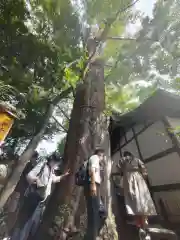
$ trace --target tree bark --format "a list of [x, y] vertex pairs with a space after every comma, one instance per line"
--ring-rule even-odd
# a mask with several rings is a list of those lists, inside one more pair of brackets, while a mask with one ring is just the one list
[[71, 88], [69, 88], [58, 95], [48, 104], [47, 109], [47, 110], [44, 117], [44, 121], [41, 127], [37, 133], [32, 139], [29, 143], [27, 147], [23, 153], [20, 157], [19, 161], [18, 161], [16, 166], [11, 176], [3, 190], [0, 195], [0, 209], [2, 209], [10, 196], [13, 192], [14, 191], [16, 186], [25, 167], [30, 158], [31, 158], [34, 151], [37, 147], [44, 134], [48, 123], [53, 113], [54, 107], [60, 100], [66, 97], [71, 92]]
[[[114, 17], [109, 19], [106, 24], [104, 29], [98, 36], [87, 39], [87, 49], [89, 54], [89, 58], [85, 65], [85, 68], [82, 75], [84, 81], [76, 90], [76, 94], [70, 121], [65, 148], [65, 169], [70, 168], [71, 172], [71, 176], [64, 180], [56, 189], [52, 197], [52, 200], [48, 207], [43, 223], [37, 236], [38, 239], [50, 240], [48, 239], [64, 240], [68, 238], [68, 231], [63, 231], [68, 229], [70, 233], [74, 224], [74, 218], [77, 212], [77, 207], [80, 200], [81, 191], [74, 183], [74, 175], [79, 165], [90, 156], [97, 145], [105, 144], [105, 137], [109, 143], [108, 129], [106, 119], [103, 114], [105, 107], [104, 71], [104, 64], [102, 60], [98, 60], [96, 55], [98, 46], [105, 41], [108, 32], [111, 26], [120, 14], [130, 7], [128, 4], [128, 7], [118, 10]], [[117, 233], [115, 223], [113, 219], [111, 194], [110, 174], [111, 170], [110, 147], [108, 142], [107, 151], [107, 157], [104, 187], [104, 197], [108, 211], [107, 229], [106, 233], [109, 234], [109, 239], [117, 239]], [[103, 240], [106, 234], [102, 233]], [[86, 70], [89, 72], [84, 76]]]
[[[110, 150], [108, 141], [108, 124], [103, 114], [105, 106], [104, 72], [104, 65], [102, 60], [96, 59], [89, 64], [89, 70], [85, 77], [84, 82], [77, 89], [70, 122], [65, 149], [65, 168], [70, 168], [72, 174], [69, 178], [64, 180], [57, 188], [55, 193], [53, 195], [51, 203], [48, 207], [44, 220], [39, 233], [37, 239], [41, 238], [45, 240], [54, 239], [65, 240], [72, 234], [71, 230], [73, 229], [75, 222], [75, 217], [79, 204], [81, 193], [81, 188], [76, 186], [74, 182], [74, 175], [80, 165], [85, 159], [89, 158], [97, 145], [104, 145], [107, 150], [107, 156], [106, 173], [104, 187], [104, 197], [108, 210], [108, 227], [113, 237], [108, 239], [116, 239], [116, 231], [112, 226], [112, 213], [110, 205], [111, 201], [110, 195], [110, 186], [109, 177], [111, 169]], [[61, 218], [61, 221], [57, 220]]]
[[[77, 163], [78, 159], [80, 163], [91, 155], [97, 146], [101, 146], [105, 148], [106, 161], [104, 175], [104, 180], [101, 189], [102, 196], [105, 202], [106, 208], [108, 211], [108, 217], [106, 222], [106, 226], [102, 229], [101, 236], [102, 239], [111, 239], [115, 240], [118, 239], [118, 233], [117, 235], [115, 220], [112, 211], [111, 186], [110, 179], [111, 167], [110, 148], [108, 127], [109, 123], [107, 117], [104, 116], [103, 112], [105, 108], [105, 100], [104, 77], [104, 65], [102, 60], [98, 59], [94, 59], [89, 66], [89, 70], [84, 80], [85, 94], [85, 106], [83, 106], [83, 114], [79, 118], [79, 122], [82, 122], [82, 128], [80, 137], [73, 140], [77, 142], [80, 140], [80, 144], [77, 147], [77, 153], [82, 153], [77, 155], [77, 159], [74, 157], [71, 161], [75, 160]], [[75, 217], [77, 210], [75, 206], [78, 206], [77, 203], [80, 199], [78, 194], [75, 194], [75, 197], [72, 198], [72, 192], [70, 191], [66, 193], [73, 199], [69, 204], [67, 197], [66, 205], [68, 202], [71, 213], [64, 221], [63, 227], [68, 228], [70, 232], [72, 227], [74, 223], [73, 217]], [[62, 225], [60, 228], [60, 233], [56, 239], [63, 240], [67, 239], [68, 235], [62, 231]], [[73, 152], [71, 151], [72, 145], [67, 141], [67, 146], [69, 146], [69, 149], [67, 149], [67, 154], [71, 154]], [[73, 186], [74, 182], [71, 182], [71, 187]], [[74, 190], [79, 187], [74, 186]], [[78, 192], [79, 189], [75, 191]]]
[[9, 231], [10, 230], [12, 226], [9, 226], [8, 221], [11, 217], [12, 219], [11, 213], [8, 212], [8, 207], [7, 209], [6, 203], [8, 203], [8, 200], [14, 200], [10, 198], [16, 187], [22, 173], [27, 163], [31, 158], [34, 151], [37, 147], [44, 134], [46, 130], [47, 125], [49, 121], [52, 116], [54, 110], [54, 106], [62, 99], [66, 97], [71, 92], [71, 88], [69, 88], [59, 94], [50, 102], [49, 103], [47, 107], [47, 110], [44, 117], [44, 121], [41, 127], [37, 133], [32, 139], [29, 143], [22, 155], [21, 155], [19, 160], [18, 160], [15, 168], [14, 168], [12, 173], [7, 183], [4, 187], [0, 195], [0, 220], [1, 218], [0, 228], [1, 236], [7, 236]]
[[51, 103], [50, 106], [48, 108], [45, 118], [45, 120], [41, 128], [38, 133], [34, 136], [21, 156], [11, 176], [3, 190], [0, 196], [0, 209], [3, 208], [8, 199], [13, 192], [20, 178], [20, 176], [24, 169], [27, 163], [31, 157], [34, 151], [42, 138], [44, 133], [45, 133], [46, 127], [49, 120], [52, 115], [53, 111], [53, 106]]
[[[88, 152], [85, 152], [83, 147], [83, 141], [89, 141], [84, 133], [83, 135], [85, 126], [84, 122], [87, 122], [85, 116], [84, 106], [86, 105], [87, 99], [87, 89], [84, 84], [80, 84], [76, 90], [76, 95], [70, 120], [68, 133], [67, 135], [64, 154], [65, 160], [65, 168], [70, 168], [72, 175], [58, 184], [54, 192], [45, 214], [43, 223], [37, 235], [37, 239], [41, 238], [44, 239], [53, 239], [57, 233], [56, 230], [57, 226], [62, 229], [63, 229], [64, 218], [62, 221], [57, 220], [58, 216], [62, 214], [62, 211], [67, 210], [66, 212], [63, 212], [63, 215], [70, 215], [74, 211], [74, 207], [76, 204], [80, 189], [75, 186], [74, 181], [74, 174], [78, 166], [82, 161], [88, 157]], [[47, 233], [49, 233], [48, 229], [50, 229], [50, 235]], [[72, 217], [70, 221], [72, 222]], [[71, 205], [71, 210], [70, 207], [70, 203]], [[85, 119], [85, 121], [82, 120]]]
[[0, 200], [0, 210], [1, 208], [0, 218], [2, 218], [2, 224], [0, 224], [0, 231], [3, 237], [8, 236], [8, 233], [12, 227], [8, 225], [10, 217], [12, 217], [11, 215], [6, 208], [6, 204], [10, 198], [14, 191], [22, 173], [27, 163], [32, 156], [33, 153], [45, 132], [47, 124], [49, 120], [52, 115], [54, 107], [51, 103], [47, 110], [44, 123], [39, 131], [32, 139], [18, 161], [15, 168], [12, 173], [7, 183], [4, 187], [2, 193], [1, 191]]

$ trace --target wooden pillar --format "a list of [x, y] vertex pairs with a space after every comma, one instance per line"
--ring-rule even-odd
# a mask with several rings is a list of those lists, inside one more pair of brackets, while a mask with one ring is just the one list
[[143, 161], [143, 157], [141, 151], [140, 152], [140, 147], [138, 141], [137, 136], [135, 132], [134, 127], [132, 127], [133, 136], [135, 140], [138, 151], [139, 155], [141, 160]]

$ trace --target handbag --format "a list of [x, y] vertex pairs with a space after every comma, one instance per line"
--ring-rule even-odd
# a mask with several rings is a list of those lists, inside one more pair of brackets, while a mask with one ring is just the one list
[[99, 212], [100, 218], [105, 219], [107, 218], [107, 212], [105, 207], [101, 199], [100, 201]]
[[[35, 184], [30, 184], [27, 188], [25, 192], [24, 197], [27, 197], [33, 194], [35, 195], [37, 194], [39, 196], [43, 195], [43, 192], [45, 192], [46, 187], [42, 186], [44, 187], [37, 187], [37, 185]], [[46, 165], [46, 161], [42, 166], [38, 174], [37, 173], [37, 177], [40, 177], [43, 173], [44, 169]]]

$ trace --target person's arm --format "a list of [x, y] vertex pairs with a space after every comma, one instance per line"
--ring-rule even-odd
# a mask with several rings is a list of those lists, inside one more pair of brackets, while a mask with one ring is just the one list
[[141, 172], [143, 176], [143, 177], [147, 178], [148, 175], [147, 170], [144, 163], [139, 159], [138, 160], [138, 164], [140, 168]]
[[26, 177], [28, 183], [31, 184], [36, 184], [38, 179], [38, 177], [34, 175], [31, 173], [32, 174], [29, 173]]
[[98, 158], [97, 156], [92, 156], [89, 160], [89, 175], [91, 180], [90, 185], [91, 193], [92, 195], [96, 195], [97, 193], [96, 189], [95, 174], [97, 166], [98, 161], [97, 157]]
[[70, 171], [69, 170], [63, 174], [59, 176], [57, 176], [53, 174], [52, 179], [53, 184], [54, 183], [58, 183], [59, 182], [64, 178], [70, 174]]

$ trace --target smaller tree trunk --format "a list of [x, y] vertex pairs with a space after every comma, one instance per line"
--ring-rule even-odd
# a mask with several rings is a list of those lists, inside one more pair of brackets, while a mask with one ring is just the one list
[[56, 96], [52, 101], [48, 103], [46, 112], [44, 117], [44, 121], [41, 127], [37, 133], [32, 139], [29, 143], [27, 147], [21, 156], [7, 184], [0, 195], [0, 209], [2, 209], [10, 196], [13, 192], [27, 163], [32, 156], [40, 141], [43, 137], [44, 134], [46, 130], [47, 125], [49, 121], [52, 116], [54, 108], [59, 102], [62, 99], [68, 96], [72, 89], [68, 88]]
[[0, 209], [2, 209], [5, 205], [8, 199], [15, 189], [15, 188], [26, 165], [29, 160], [32, 156], [33, 153], [43, 136], [45, 132], [47, 124], [48, 123], [51, 116], [52, 116], [53, 110], [53, 106], [51, 103], [48, 108], [45, 116], [45, 120], [41, 128], [38, 133], [34, 136], [21, 156], [11, 176], [3, 190], [0, 196]]
[[7, 183], [4, 187], [1, 193], [0, 198], [0, 211], [1, 209], [0, 215], [1, 221], [0, 225], [0, 229], [1, 235], [3, 238], [8, 236], [13, 226], [13, 222], [8, 220], [13, 217], [12, 216], [12, 212], [8, 212], [8, 209], [7, 204], [11, 204], [7, 202], [10, 200], [10, 202], [14, 200], [12, 197], [12, 199], [10, 198], [12, 195], [20, 179], [20, 177], [27, 163], [31, 158], [33, 153], [43, 136], [45, 132], [49, 120], [53, 113], [54, 106], [53, 104], [49, 104], [45, 117], [44, 123], [39, 131], [32, 139], [21, 156], [14, 169]]
[[[57, 226], [59, 227], [58, 231], [58, 235], [64, 227], [67, 228], [71, 225], [74, 220], [72, 218], [72, 212], [75, 212], [79, 197], [79, 193], [78, 192], [79, 188], [75, 186], [74, 181], [74, 174], [78, 166], [81, 162], [88, 157], [82, 149], [83, 141], [85, 138], [83, 139], [84, 127], [84, 122], [82, 119], [87, 120], [83, 118], [84, 114], [84, 106], [86, 103], [86, 87], [82, 84], [77, 87], [76, 93], [76, 97], [74, 103], [69, 126], [65, 148], [65, 155], [64, 153], [66, 167], [70, 168], [72, 175], [65, 179], [59, 184], [57, 185], [54, 193], [46, 211], [43, 222], [40, 228], [36, 239], [51, 239], [56, 236], [56, 232]], [[66, 219], [68, 214], [69, 217], [66, 225], [64, 220]], [[66, 239], [66, 238], [63, 234], [61, 240]]]

